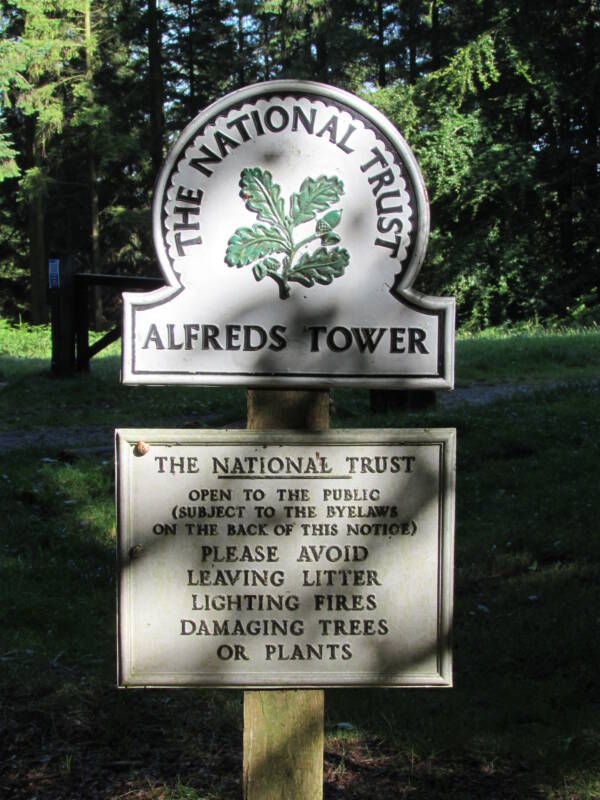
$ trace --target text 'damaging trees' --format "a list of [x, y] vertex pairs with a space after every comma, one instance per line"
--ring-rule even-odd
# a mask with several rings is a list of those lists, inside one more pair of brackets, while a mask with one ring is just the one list
[[117, 434], [119, 456], [120, 612], [119, 670], [122, 685], [298, 686], [371, 685], [441, 686], [451, 684], [450, 635], [452, 595], [454, 432], [381, 430], [310, 433], [121, 430]]

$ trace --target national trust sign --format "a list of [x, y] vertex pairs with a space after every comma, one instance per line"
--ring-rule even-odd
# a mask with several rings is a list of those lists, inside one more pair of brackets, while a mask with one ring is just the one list
[[390, 388], [453, 388], [454, 299], [428, 297], [411, 288], [425, 256], [429, 225], [427, 196], [417, 162], [397, 129], [374, 107], [347, 92], [311, 82], [281, 80], [249, 87], [229, 94], [206, 109], [188, 125], [168, 156], [157, 182], [153, 212], [154, 241], [166, 286], [149, 294], [124, 294], [123, 379], [125, 383], [273, 386], [360, 386]]

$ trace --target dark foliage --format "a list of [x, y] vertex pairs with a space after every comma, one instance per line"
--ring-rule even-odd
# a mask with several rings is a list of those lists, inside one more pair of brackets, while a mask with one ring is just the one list
[[599, 253], [597, 243], [600, 186], [598, 124], [600, 10], [590, 0], [471, 0], [388, 3], [378, 0], [318, 0], [254, 2], [171, 0], [162, 4], [123, 0], [42, 3], [7, 0], [0, 18], [0, 61], [0, 301], [5, 314], [45, 319], [45, 263], [51, 253], [71, 253], [82, 268], [134, 274], [157, 274], [151, 238], [150, 209], [156, 172], [176, 134], [206, 105], [229, 90], [248, 83], [282, 77], [318, 80], [364, 94], [397, 124], [421, 162], [432, 201], [432, 242], [422, 281], [424, 290], [457, 296], [460, 322], [472, 328], [529, 318], [598, 321]]

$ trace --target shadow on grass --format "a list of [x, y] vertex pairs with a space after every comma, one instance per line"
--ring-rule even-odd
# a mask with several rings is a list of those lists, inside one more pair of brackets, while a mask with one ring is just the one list
[[[407, 423], [458, 427], [459, 445], [455, 627], [455, 688], [449, 691], [329, 690], [326, 697], [328, 729], [325, 763], [325, 798], [582, 798], [598, 797], [600, 737], [596, 672], [600, 657], [597, 632], [600, 601], [597, 476], [600, 429], [597, 391], [589, 388], [554, 391], [483, 409], [431, 413]], [[4, 523], [0, 554], [1, 643], [0, 794], [7, 798], [54, 800], [59, 798], [194, 797], [184, 787], [193, 787], [198, 797], [228, 800], [241, 797], [241, 705], [239, 692], [187, 691], [117, 692], [114, 688], [114, 585], [112, 467], [84, 459], [79, 467], [40, 460], [57, 454], [37, 449], [3, 462], [0, 489]], [[336, 733], [337, 722], [352, 723], [353, 731]], [[394, 417], [368, 420], [394, 426]], [[365, 426], [359, 415], [351, 423]]]
[[243, 419], [245, 412], [245, 391], [238, 388], [222, 388], [216, 389], [181, 387], [175, 389], [162, 386], [124, 386], [119, 382], [120, 362], [117, 356], [101, 358], [93, 365], [89, 374], [79, 373], [67, 378], [56, 378], [50, 372], [48, 362], [32, 359], [22, 359], [0, 356], [0, 373], [4, 373], [6, 385], [0, 392], [0, 430], [29, 430], [55, 427], [96, 426], [116, 427], [135, 426], [204, 427], [203, 420], [208, 417], [213, 425]]

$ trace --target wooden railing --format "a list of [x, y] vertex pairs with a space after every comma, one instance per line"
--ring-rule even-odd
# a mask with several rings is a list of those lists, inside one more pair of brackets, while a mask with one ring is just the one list
[[[165, 285], [162, 278], [84, 273], [73, 273], [69, 259], [60, 260], [59, 275], [50, 271], [50, 296], [52, 327], [52, 372], [57, 375], [70, 375], [76, 371], [89, 372], [89, 362], [96, 354], [121, 337], [122, 329], [120, 322], [90, 346], [89, 341], [90, 319], [90, 288], [96, 286], [112, 287], [124, 291], [148, 291]], [[370, 390], [371, 412], [384, 413], [388, 411], [421, 411], [435, 404], [435, 390]]]
[[120, 292], [127, 291], [147, 291], [164, 286], [163, 278], [86, 273], [73, 273], [70, 258], [52, 259], [49, 294], [51, 310], [52, 338], [52, 372], [57, 375], [68, 375], [78, 371], [88, 371], [90, 359], [120, 337], [123, 331], [120, 322], [91, 345], [89, 341], [90, 321], [90, 288], [100, 286], [115, 288]]

